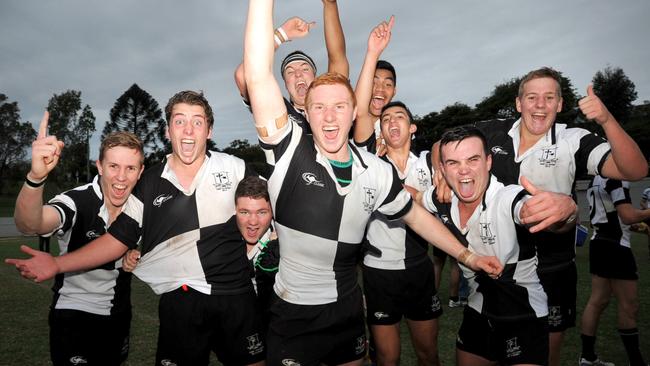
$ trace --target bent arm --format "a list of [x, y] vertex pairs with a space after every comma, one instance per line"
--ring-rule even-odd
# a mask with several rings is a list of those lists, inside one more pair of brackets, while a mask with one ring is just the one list
[[646, 209], [640, 210], [633, 207], [631, 203], [624, 203], [616, 205], [616, 209], [619, 217], [624, 224], [629, 225], [645, 221], [645, 220], [650, 219], [650, 209]]
[[336, 0], [323, 0], [324, 31], [326, 47], [328, 54], [328, 72], [335, 72], [349, 78], [349, 63], [346, 54], [346, 47], [345, 38], [339, 15], [338, 6]]
[[287, 126], [286, 110], [280, 88], [272, 72], [274, 48], [272, 16], [273, 12], [273, 0], [250, 0], [245, 34], [244, 51], [244, 62], [245, 78], [258, 134], [263, 141], [272, 141], [274, 137], [278, 135], [278, 130], [283, 130]]
[[609, 121], [601, 125], [610, 144], [611, 148], [611, 154], [607, 159], [603, 165], [601, 174], [606, 177], [621, 180], [637, 181], [645, 177], [648, 171], [648, 164], [637, 143], [627, 134], [610, 113], [611, 118]]
[[17, 229], [25, 234], [43, 234], [50, 233], [56, 229], [61, 223], [60, 215], [54, 207], [43, 204], [43, 186], [35, 188], [24, 184], [17, 198], [14, 214], [14, 219]]

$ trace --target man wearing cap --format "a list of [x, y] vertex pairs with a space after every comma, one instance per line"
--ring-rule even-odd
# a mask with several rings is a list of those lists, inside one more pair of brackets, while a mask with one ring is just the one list
[[[283, 99], [289, 115], [294, 117], [305, 134], [311, 134], [311, 130], [305, 116], [305, 99], [307, 90], [317, 73], [317, 68], [312, 58], [299, 49], [288, 54], [282, 62], [280, 70], [285, 83], [285, 87], [289, 95], [289, 99]], [[328, 72], [335, 72], [349, 78], [349, 64], [346, 56], [345, 41], [344, 35], [340, 21], [336, 0], [323, 0], [323, 7], [324, 27], [326, 46], [328, 53]], [[316, 22], [307, 22], [297, 17], [292, 17], [274, 31], [274, 47], [276, 51], [281, 44], [306, 36]], [[243, 62], [235, 70], [235, 81], [245, 104], [250, 108], [248, 93], [245, 78]]]

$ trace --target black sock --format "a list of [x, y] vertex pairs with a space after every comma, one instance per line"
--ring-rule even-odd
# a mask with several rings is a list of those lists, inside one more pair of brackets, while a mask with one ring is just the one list
[[459, 297], [457, 296], [449, 296], [449, 300], [452, 301], [457, 302], [459, 301]]
[[639, 365], [646, 365], [640, 351], [639, 344], [639, 336], [637, 328], [632, 328], [628, 329], [619, 329], [618, 331], [629, 359], [630, 365], [634, 366]]
[[588, 361], [594, 361], [597, 359], [597, 355], [595, 353], [595, 344], [596, 336], [589, 336], [581, 333], [582, 347], [582, 352], [581, 357]]

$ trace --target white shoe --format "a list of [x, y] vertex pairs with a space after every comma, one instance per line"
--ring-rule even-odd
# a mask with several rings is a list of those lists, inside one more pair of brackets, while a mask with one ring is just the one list
[[451, 308], [462, 307], [468, 303], [465, 300], [464, 304], [462, 300], [455, 301], [450, 299], [448, 305]]
[[598, 358], [597, 359], [593, 361], [589, 361], [583, 358], [581, 358], [579, 362], [579, 366], [615, 366], [615, 364], [610, 362], [606, 362], [601, 360]]

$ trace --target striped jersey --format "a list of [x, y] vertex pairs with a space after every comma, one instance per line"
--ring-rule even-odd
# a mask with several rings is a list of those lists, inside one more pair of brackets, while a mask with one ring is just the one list
[[629, 190], [629, 182], [606, 178], [597, 175], [592, 180], [587, 191], [587, 196], [590, 207], [590, 220], [594, 229], [591, 239], [605, 240], [617, 243], [625, 247], [630, 247], [630, 227], [621, 221], [616, 210], [616, 206], [620, 204], [631, 204], [631, 200]]

